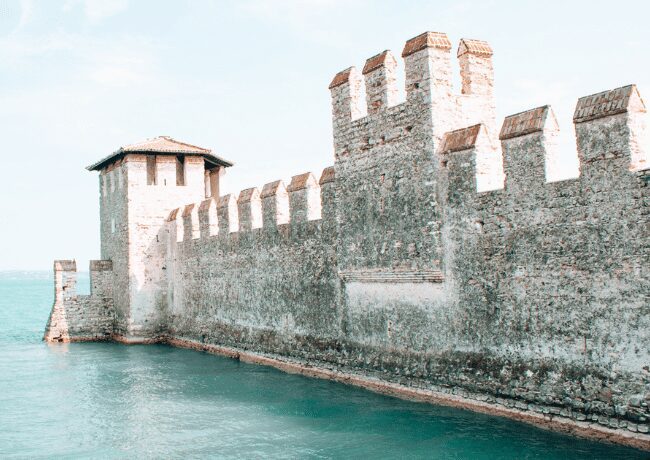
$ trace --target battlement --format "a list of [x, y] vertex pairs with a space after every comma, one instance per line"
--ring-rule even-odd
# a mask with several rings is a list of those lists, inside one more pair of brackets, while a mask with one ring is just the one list
[[90, 295], [77, 295], [77, 268], [75, 260], [55, 260], [54, 265], [55, 297], [51, 314], [45, 331], [44, 340], [52, 342], [56, 341], [61, 342], [104, 339], [112, 333], [113, 325], [113, 293], [112, 274], [113, 266], [111, 260], [91, 260], [89, 265], [90, 279]]
[[[416, 136], [423, 129], [432, 129], [438, 139], [447, 131], [478, 123], [485, 124], [494, 133], [494, 114], [492, 50], [488, 43], [480, 40], [461, 39], [457, 53], [462, 84], [459, 94], [453, 92], [452, 75], [451, 43], [446, 34], [438, 32], [426, 32], [406, 41], [402, 54], [405, 65], [405, 79], [406, 101], [399, 103], [397, 96], [396, 60], [389, 49], [368, 59], [361, 74], [352, 66], [335, 75], [329, 87], [331, 92], [335, 148], [337, 158], [365, 147], [359, 144], [364, 138], [370, 146], [410, 134]], [[428, 116], [422, 117], [423, 110]]]
[[[635, 85], [623, 87], [580, 98], [576, 105], [574, 119], [577, 146], [576, 153], [580, 162], [581, 178], [564, 181], [568, 183], [597, 180], [601, 171], [606, 170], [609, 175], [622, 175], [633, 177], [633, 172], [648, 168], [650, 164], [646, 139], [646, 109]], [[559, 152], [557, 140], [560, 129], [551, 106], [543, 106], [506, 117], [502, 125], [499, 136], [503, 158], [506, 192], [511, 195], [526, 196], [532, 185], [547, 183], [562, 165], [560, 154], [568, 155], [572, 152]], [[444, 136], [440, 153], [450, 155], [464, 151], [472, 151], [470, 160], [473, 170], [470, 174], [479, 183], [486, 170], [492, 175], [496, 169], [490, 167], [485, 154], [492, 151], [484, 125], [475, 125], [470, 127], [448, 132]], [[448, 158], [445, 162], [452, 176], [461, 172], [454, 170], [460, 164], [456, 161], [450, 163]], [[609, 162], [611, 166], [606, 166], [600, 162]], [[485, 191], [477, 186], [474, 191]], [[465, 161], [463, 169], [470, 165]], [[468, 172], [463, 170], [462, 175], [467, 176]]]
[[329, 198], [329, 188], [333, 187], [335, 175], [333, 166], [323, 170], [319, 180], [310, 172], [294, 176], [287, 188], [281, 179], [265, 184], [260, 191], [256, 186], [241, 191], [236, 199], [234, 194], [228, 194], [217, 199], [208, 199], [198, 203], [192, 203], [172, 210], [167, 219], [170, 231], [174, 235], [172, 241], [180, 242], [216, 236], [273, 228], [281, 226], [321, 220], [323, 207], [330, 210], [334, 205]]

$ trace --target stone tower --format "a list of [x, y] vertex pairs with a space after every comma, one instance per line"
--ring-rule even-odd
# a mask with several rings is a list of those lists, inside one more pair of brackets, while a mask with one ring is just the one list
[[207, 197], [219, 198], [219, 180], [225, 168], [233, 164], [212, 154], [210, 150], [174, 140], [166, 135], [123, 147], [106, 157], [86, 168], [91, 171], [99, 171], [101, 256], [105, 260], [113, 260], [113, 286], [116, 321], [115, 333], [131, 340], [152, 336], [161, 330], [166, 310], [166, 300], [164, 254], [164, 241], [160, 234], [165, 221], [171, 210], [186, 203], [203, 200]]

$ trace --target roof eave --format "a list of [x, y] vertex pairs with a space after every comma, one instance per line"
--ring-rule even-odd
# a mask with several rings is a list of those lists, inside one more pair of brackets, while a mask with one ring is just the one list
[[99, 170], [107, 164], [127, 154], [144, 154], [167, 155], [194, 155], [201, 156], [212, 165], [217, 166], [230, 167], [234, 165], [234, 163], [212, 154], [203, 152], [177, 152], [171, 151], [159, 152], [142, 150], [144, 151], [124, 151], [123, 149], [119, 149], [108, 156], [86, 167], [86, 170], [90, 171]]
[[120, 147], [120, 149], [107, 156], [92, 164], [86, 167], [86, 170], [91, 171], [97, 170], [101, 169], [101, 167], [110, 162], [115, 158], [124, 154], [123, 150]]
[[219, 166], [227, 167], [231, 167], [235, 164], [234, 163], [212, 154], [204, 154], [203, 156], [206, 161], [208, 161], [213, 164]]

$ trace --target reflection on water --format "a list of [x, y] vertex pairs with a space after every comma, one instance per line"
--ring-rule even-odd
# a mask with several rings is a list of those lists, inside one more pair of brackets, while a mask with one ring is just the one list
[[402, 401], [335, 383], [286, 374], [271, 368], [241, 363], [230, 359], [162, 346], [132, 346], [98, 343], [44, 345], [40, 340], [51, 302], [52, 288], [49, 280], [30, 276], [18, 279], [0, 278], [0, 456], [26, 457], [99, 457], [103, 458], [224, 457], [328, 458], [332, 457], [421, 458], [645, 458], [639, 451], [574, 439], [502, 419], [454, 409]]

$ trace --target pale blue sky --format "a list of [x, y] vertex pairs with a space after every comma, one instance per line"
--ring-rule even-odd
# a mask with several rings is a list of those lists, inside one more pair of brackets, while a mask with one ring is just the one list
[[461, 37], [485, 39], [493, 45], [499, 124], [505, 115], [549, 103], [556, 109], [562, 131], [572, 133], [571, 114], [577, 97], [631, 83], [650, 91], [650, 3], [643, 1], [473, 1], [268, 0], [215, 1], [69, 0], [0, 0], [0, 117], [2, 173], [0, 184], [0, 269], [49, 269], [54, 258], [76, 258], [84, 270], [89, 258], [99, 258], [97, 177], [83, 168], [125, 144], [162, 134], [210, 148], [218, 154], [237, 163], [225, 177], [226, 191], [235, 191], [310, 170], [316, 173], [333, 162], [328, 83], [336, 72], [353, 64], [362, 67], [366, 58], [387, 48], [399, 55], [405, 40], [427, 30], [447, 32], [455, 46]]

